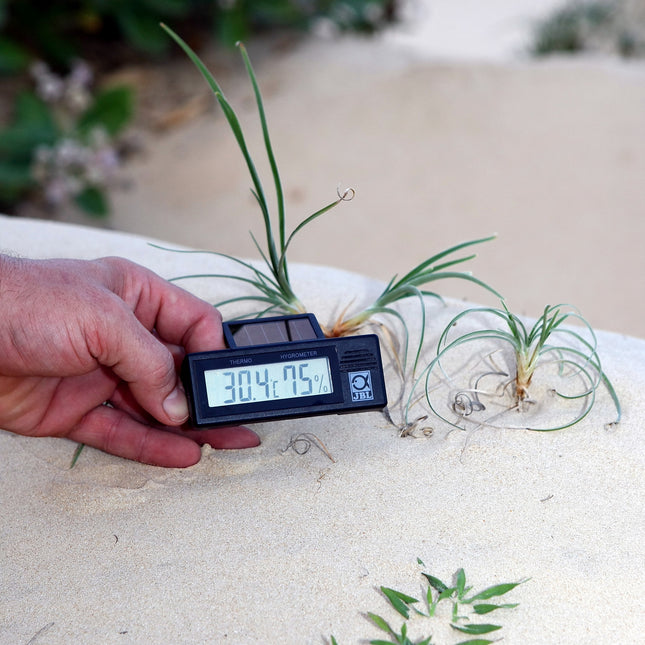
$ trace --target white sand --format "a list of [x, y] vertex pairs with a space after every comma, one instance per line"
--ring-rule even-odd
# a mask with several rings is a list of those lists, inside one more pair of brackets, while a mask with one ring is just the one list
[[[290, 248], [292, 260], [339, 267], [385, 281], [457, 242], [498, 233], [498, 240], [477, 248], [478, 258], [464, 267], [496, 287], [515, 311], [537, 317], [546, 304], [575, 303], [595, 327], [644, 337], [645, 299], [641, 298], [645, 261], [641, 248], [645, 233], [645, 68], [642, 63], [620, 63], [596, 60], [523, 62], [511, 64], [436, 62], [379, 41], [342, 40], [331, 42], [313, 41], [283, 50], [256, 45], [250, 49], [264, 96], [274, 147], [285, 188], [289, 229], [335, 197], [337, 184], [355, 187], [357, 197], [303, 231]], [[245, 257], [257, 255], [247, 231], [262, 236], [260, 212], [250, 193], [250, 178], [223, 116], [216, 109], [176, 130], [148, 137], [147, 155], [128, 166], [127, 174], [134, 182], [132, 190], [115, 195], [112, 227]], [[253, 99], [237, 57], [209, 59], [231, 101], [239, 111], [251, 150], [264, 173], [266, 167]], [[195, 83], [194, 95], [209, 91], [189, 61], [184, 66], [168, 69], [169, 82]], [[461, 283], [443, 283], [441, 292], [456, 298], [487, 299], [486, 293]], [[221, 71], [227, 61], [238, 73]], [[262, 174], [270, 194], [270, 174]]]
[[[67, 469], [75, 445], [65, 440], [24, 438], [0, 432], [0, 642], [50, 644], [149, 643], [322, 644], [332, 634], [344, 645], [384, 636], [366, 619], [366, 611], [379, 613], [398, 627], [401, 621], [377, 591], [383, 584], [419, 597], [422, 580], [416, 557], [426, 562], [425, 570], [447, 581], [462, 566], [474, 587], [531, 578], [504, 598], [521, 606], [481, 622], [500, 622], [505, 643], [512, 645], [576, 644], [586, 642], [637, 644], [645, 633], [640, 590], [645, 580], [642, 545], [644, 476], [642, 442], [645, 341], [601, 331], [599, 352], [624, 404], [624, 421], [611, 431], [604, 425], [614, 417], [610, 399], [602, 392], [592, 413], [576, 427], [555, 433], [481, 429], [473, 433], [451, 432], [437, 421], [432, 438], [404, 439], [376, 413], [258, 425], [263, 445], [249, 451], [205, 452], [201, 463], [187, 470], [166, 470], [132, 463], [86, 448], [74, 470]], [[35, 257], [121, 254], [169, 276], [196, 269], [216, 271], [222, 262], [214, 258], [167, 254], [149, 247], [143, 238], [32, 221], [0, 218], [0, 248]], [[307, 295], [307, 305], [325, 322], [355, 296], [357, 304], [379, 290], [381, 284], [354, 274], [302, 265], [292, 267], [297, 289]], [[412, 620], [412, 637], [433, 632], [437, 645], [451, 645], [468, 637], [449, 632], [445, 614], [437, 621]], [[335, 464], [316, 448], [303, 455], [283, 451], [295, 433], [315, 432], [335, 458]], [[459, 309], [455, 303], [431, 306], [431, 336]], [[215, 299], [231, 289], [220, 282], [202, 281], [189, 286], [205, 298]], [[401, 310], [414, 321], [415, 309], [411, 302]]]
[[525, 55], [531, 42], [534, 26], [558, 8], [565, 4], [567, 0], [487, 0], [484, 4], [478, 0], [411, 0], [401, 3], [404, 9], [402, 22], [386, 31], [384, 39], [434, 60], [507, 61], [521, 55]]

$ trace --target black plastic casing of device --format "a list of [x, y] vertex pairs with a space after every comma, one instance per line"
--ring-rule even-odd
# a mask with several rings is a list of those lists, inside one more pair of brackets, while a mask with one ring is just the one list
[[[202, 428], [263, 422], [283, 419], [331, 414], [340, 414], [382, 409], [387, 403], [387, 398], [378, 337], [373, 334], [331, 339], [317, 337], [313, 339], [234, 348], [186, 355], [182, 368], [182, 378], [190, 408], [191, 420], [195, 428]], [[204, 374], [208, 370], [238, 367], [242, 361], [245, 366], [261, 365], [266, 363], [327, 357], [329, 361], [333, 392], [329, 394], [317, 394], [304, 397], [244, 403], [210, 408], [208, 404]]]

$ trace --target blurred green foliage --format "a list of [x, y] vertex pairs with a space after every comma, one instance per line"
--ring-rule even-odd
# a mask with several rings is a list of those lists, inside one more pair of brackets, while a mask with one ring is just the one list
[[[121, 160], [118, 137], [133, 115], [133, 94], [126, 88], [104, 90], [94, 97], [88, 96], [81, 109], [68, 103], [71, 87], [77, 98], [90, 90], [74, 85], [73, 72], [65, 79], [58, 73], [72, 69], [81, 61], [87, 61], [99, 74], [134, 60], [169, 56], [172, 42], [160, 26], [161, 21], [173, 25], [198, 46], [212, 39], [228, 45], [270, 29], [306, 30], [325, 24], [328, 30], [373, 32], [394, 19], [395, 0], [0, 0], [0, 81], [11, 76], [13, 84], [0, 85], [4, 105], [13, 105], [13, 115], [5, 109], [0, 126], [0, 211], [11, 212], [24, 200], [36, 201], [50, 209], [63, 206], [71, 201], [90, 214], [101, 215], [109, 212], [107, 194], [115, 184], [113, 176]], [[40, 65], [42, 77], [36, 92], [25, 90], [27, 73]], [[53, 88], [63, 93], [56, 97], [47, 94]]]
[[25, 92], [18, 95], [14, 108], [13, 123], [0, 133], [0, 203], [9, 203], [18, 199], [26, 192], [33, 187], [35, 182], [31, 175], [31, 166], [32, 154], [36, 146], [40, 144], [49, 145], [53, 144], [59, 134], [51, 114], [46, 105], [31, 92]]
[[102, 216], [109, 212], [107, 192], [113, 183], [119, 166], [119, 156], [116, 144], [118, 138], [133, 116], [133, 91], [127, 87], [112, 87], [103, 89], [94, 95], [89, 91], [90, 75], [83, 66], [83, 79], [75, 78], [73, 70], [66, 79], [57, 76], [42, 63], [37, 91], [25, 90], [16, 95], [11, 122], [0, 133], [0, 209], [11, 212], [14, 206], [27, 198], [42, 202], [48, 207], [54, 208], [73, 202], [82, 210], [91, 215]]
[[603, 52], [628, 57], [645, 55], [645, 5], [629, 0], [582, 0], [563, 5], [538, 24], [535, 30], [532, 51], [533, 55], [542, 56], [555, 53]]
[[612, 20], [612, 9], [607, 3], [599, 2], [588, 2], [579, 4], [564, 6], [545, 19], [538, 27], [533, 49], [535, 54], [544, 55], [553, 52], [560, 52], [575, 53], [585, 50], [585, 38], [588, 32], [604, 28]]
[[0, 73], [24, 69], [30, 59], [39, 58], [55, 65], [66, 65], [75, 57], [91, 58], [86, 50], [101, 42], [124, 44], [139, 53], [156, 57], [169, 49], [170, 41], [158, 26], [164, 20], [186, 33], [197, 30], [230, 45], [257, 32], [271, 28], [309, 28], [318, 20], [328, 20], [341, 30], [373, 31], [394, 17], [394, 0], [58, 0], [27, 2], [23, 0], [0, 0]]

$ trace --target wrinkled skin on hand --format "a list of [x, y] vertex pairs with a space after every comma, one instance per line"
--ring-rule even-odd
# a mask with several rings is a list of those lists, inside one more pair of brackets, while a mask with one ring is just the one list
[[91, 261], [73, 260], [23, 260], [0, 255], [0, 428], [23, 435], [65, 437], [129, 459], [166, 467], [186, 467], [200, 461], [200, 444], [208, 443], [215, 448], [242, 448], [256, 446], [260, 442], [254, 432], [242, 427], [194, 431], [180, 428], [189, 419], [186, 399], [176, 373], [185, 353], [218, 349], [224, 347], [220, 314], [213, 307], [143, 267], [117, 257]]

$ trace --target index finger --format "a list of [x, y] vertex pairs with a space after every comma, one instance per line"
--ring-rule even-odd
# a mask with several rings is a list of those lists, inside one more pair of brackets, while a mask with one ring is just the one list
[[108, 258], [103, 261], [109, 264], [115, 281], [114, 290], [124, 301], [130, 305], [134, 314], [141, 324], [149, 330], [155, 330], [162, 341], [183, 347], [187, 353], [206, 351], [224, 348], [221, 314], [213, 306], [178, 286], [167, 281], [148, 269], [119, 258]]
[[[154, 327], [160, 339], [165, 342], [181, 346], [189, 353], [221, 349], [225, 347], [222, 325], [222, 316], [216, 308], [183, 289], [158, 277], [160, 283], [157, 287], [160, 291], [160, 297]], [[135, 315], [139, 318], [139, 311], [135, 310]]]

